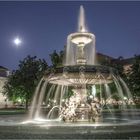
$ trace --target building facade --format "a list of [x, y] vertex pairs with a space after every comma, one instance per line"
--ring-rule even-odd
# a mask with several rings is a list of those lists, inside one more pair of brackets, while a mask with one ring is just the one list
[[5, 83], [7, 80], [7, 78], [10, 73], [10, 72], [7, 68], [0, 66], [0, 108], [3, 108], [12, 106], [12, 102], [8, 101], [7, 97], [3, 95], [2, 91], [3, 93], [3, 87]]

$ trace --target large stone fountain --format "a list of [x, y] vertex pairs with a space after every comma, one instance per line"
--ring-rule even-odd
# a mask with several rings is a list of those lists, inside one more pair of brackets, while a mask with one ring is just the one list
[[[67, 46], [66, 46], [64, 62], [63, 67], [59, 67], [53, 70], [52, 69], [48, 70], [44, 76], [39, 83], [36, 89], [31, 107], [30, 114], [30, 119], [35, 120], [41, 121], [46, 120], [56, 120], [64, 122], [83, 122], [85, 123], [104, 122], [105, 118], [102, 112], [105, 108], [109, 112], [111, 117], [115, 118], [115, 116], [111, 110], [116, 106], [120, 107], [122, 110], [126, 108], [126, 99], [133, 104], [133, 102], [131, 94], [125, 83], [122, 79], [118, 74], [116, 70], [110, 67], [103, 66], [99, 64], [96, 58], [95, 43], [95, 35], [88, 32], [85, 22], [85, 18], [84, 11], [83, 7], [81, 5], [80, 10], [78, 27], [78, 31], [69, 35], [67, 39]], [[123, 114], [123, 110], [121, 113]]]

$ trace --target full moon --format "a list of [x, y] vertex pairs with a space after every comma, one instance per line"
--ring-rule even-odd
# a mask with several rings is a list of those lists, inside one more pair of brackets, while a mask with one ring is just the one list
[[19, 37], [16, 37], [13, 41], [14, 43], [17, 47], [21, 45], [22, 41]]

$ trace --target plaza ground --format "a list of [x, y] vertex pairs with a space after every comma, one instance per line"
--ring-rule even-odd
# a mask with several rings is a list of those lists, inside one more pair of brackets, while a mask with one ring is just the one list
[[[101, 125], [92, 123], [93, 124], [85, 124], [77, 123], [73, 125], [74, 124], [64, 123], [66, 124], [56, 123], [43, 122], [41, 123], [22, 123], [26, 120], [27, 116], [27, 113], [22, 110], [15, 110], [7, 111], [7, 112], [3, 110], [3, 113], [1, 110], [0, 117], [0, 139], [136, 139], [136, 140], [140, 139], [140, 119], [138, 120], [133, 120], [132, 122], [127, 121], [129, 122], [121, 123], [119, 120], [117, 123], [113, 124], [110, 123]], [[140, 115], [140, 110], [138, 109], [132, 112], [136, 114], [137, 119], [138, 119]], [[104, 115], [107, 116], [107, 114]]]
[[[3, 139], [7, 138], [8, 139], [48, 139], [94, 139], [92, 138], [97, 139], [140, 139], [140, 130], [140, 126], [136, 125], [135, 126], [111, 127], [113, 126], [107, 127], [84, 127], [64, 127], [54, 126], [47, 128], [35, 126], [0, 126], [0, 138]], [[129, 128], [131, 129], [131, 131], [124, 131]], [[139, 131], [132, 131], [137, 128]]]

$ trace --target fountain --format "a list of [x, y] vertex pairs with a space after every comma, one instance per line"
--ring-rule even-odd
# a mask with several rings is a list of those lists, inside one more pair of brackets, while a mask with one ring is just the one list
[[89, 32], [86, 25], [85, 20], [85, 16], [83, 7], [81, 5], [78, 26], [78, 31], [69, 35], [67, 39], [67, 46], [65, 52], [65, 56], [63, 66], [55, 68], [56, 69], [50, 68], [48, 69], [38, 84], [36, 88], [32, 102], [30, 106], [28, 119], [25, 114], [5, 115], [0, 115], [0, 138], [3, 139], [50, 139], [111, 139], [140, 139], [140, 121], [139, 116], [140, 114], [139, 109], [135, 109], [135, 105], [129, 89], [126, 84], [114, 68], [109, 67], [100, 65], [96, 58], [95, 43], [95, 35]]
[[[78, 31], [69, 35], [67, 39], [67, 45], [65, 53], [64, 63], [62, 67], [58, 67], [54, 69], [51, 68], [46, 71], [46, 73], [39, 83], [36, 89], [32, 103], [30, 108], [29, 119], [33, 122], [39, 122], [52, 121], [50, 122], [56, 121], [64, 123], [80, 123], [89, 124], [111, 122], [111, 123], [120, 122], [122, 119], [124, 123], [125, 121], [124, 117], [128, 114], [123, 110], [126, 110], [128, 102], [134, 106], [133, 99], [129, 90], [127, 86], [123, 80], [118, 74], [116, 70], [110, 67], [100, 65], [96, 60], [95, 41], [95, 35], [89, 32], [88, 32], [85, 21], [84, 9], [81, 5], [78, 26]], [[121, 115], [118, 121], [118, 116], [114, 112], [115, 108], [119, 109]], [[129, 112], [129, 114], [133, 119], [134, 114]]]

